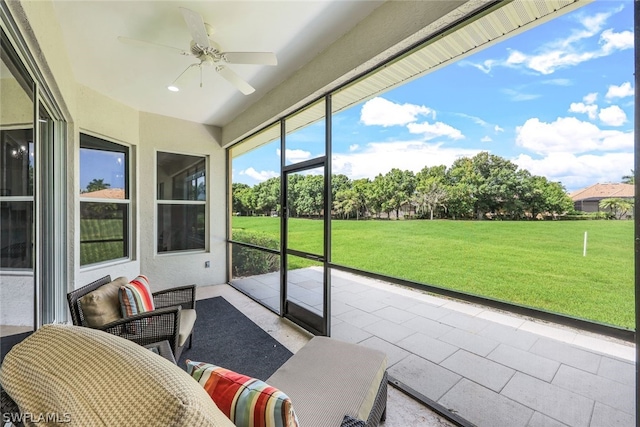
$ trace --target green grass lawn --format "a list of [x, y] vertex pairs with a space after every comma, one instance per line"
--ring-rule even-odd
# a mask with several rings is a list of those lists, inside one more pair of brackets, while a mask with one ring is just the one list
[[[333, 220], [332, 225], [332, 262], [338, 264], [422, 283], [430, 284], [605, 323], [634, 328], [634, 298], [633, 221], [446, 221], [345, 221]], [[321, 254], [322, 236], [322, 221], [291, 218], [290, 248]], [[279, 218], [255, 217], [233, 217], [233, 227], [264, 232], [279, 240]], [[584, 231], [588, 232], [587, 257], [583, 256]]]
[[86, 265], [109, 260], [120, 258], [124, 256], [124, 242], [100, 242], [88, 243], [88, 241], [97, 240], [119, 239], [123, 241], [122, 220], [116, 219], [82, 219], [80, 222], [80, 231], [81, 241], [86, 242], [81, 244], [81, 261], [80, 265]]

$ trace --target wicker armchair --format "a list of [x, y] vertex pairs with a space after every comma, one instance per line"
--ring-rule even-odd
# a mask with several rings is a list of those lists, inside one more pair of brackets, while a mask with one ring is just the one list
[[[143, 346], [157, 342], [167, 340], [176, 359], [178, 360], [188, 338], [190, 349], [192, 344], [192, 330], [195, 317], [195, 285], [186, 286], [173, 288], [153, 293], [155, 310], [124, 318], [96, 328], [112, 334], [117, 335]], [[106, 276], [67, 294], [67, 299], [72, 318], [73, 324], [80, 326], [87, 326], [79, 299], [102, 286], [111, 282], [111, 276]], [[193, 313], [188, 323], [184, 319], [189, 310]], [[183, 340], [180, 339], [181, 318], [183, 322], [183, 332]]]
[[20, 414], [20, 410], [16, 403], [15, 403], [2, 387], [0, 387], [0, 414], [2, 414], [3, 420], [3, 426], [5, 421], [16, 427], [23, 427], [24, 425], [21, 421]]

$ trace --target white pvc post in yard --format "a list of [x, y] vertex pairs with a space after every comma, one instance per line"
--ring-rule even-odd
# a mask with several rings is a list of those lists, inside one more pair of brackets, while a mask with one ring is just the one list
[[585, 231], [584, 236], [583, 252], [583, 256], [586, 256], [587, 250], [587, 231]]

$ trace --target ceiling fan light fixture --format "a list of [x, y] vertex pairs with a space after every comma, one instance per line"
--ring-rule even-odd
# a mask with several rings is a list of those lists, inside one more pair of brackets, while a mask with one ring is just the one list
[[199, 13], [183, 7], [179, 7], [192, 38], [188, 51], [169, 46], [121, 36], [117, 38], [120, 42], [136, 46], [156, 48], [186, 56], [196, 57], [199, 61], [188, 66], [166, 89], [172, 92], [179, 92], [181, 86], [185, 86], [184, 76], [190, 68], [198, 67], [200, 71], [200, 87], [203, 87], [202, 69], [204, 66], [212, 68], [220, 75], [246, 96], [256, 91], [252, 86], [230, 68], [226, 68], [221, 64], [240, 64], [276, 66], [278, 61], [274, 52], [224, 52], [218, 44], [210, 38], [214, 31], [212, 26], [204, 22], [203, 18]]

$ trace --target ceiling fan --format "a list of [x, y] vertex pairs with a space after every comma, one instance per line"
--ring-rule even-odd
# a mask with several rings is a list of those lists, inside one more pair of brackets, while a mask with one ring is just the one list
[[195, 56], [200, 62], [187, 67], [167, 88], [172, 91], [179, 91], [179, 85], [189, 70], [196, 67], [200, 69], [200, 86], [202, 86], [202, 67], [213, 67], [216, 72], [247, 96], [256, 90], [232, 70], [224, 65], [229, 64], [244, 64], [267, 65], [273, 66], [277, 65], [277, 59], [274, 53], [268, 52], [224, 52], [219, 45], [209, 38], [213, 33], [213, 27], [205, 23], [201, 15], [196, 12], [180, 6], [181, 12], [191, 34], [192, 40], [188, 51], [151, 42], [119, 36], [118, 41], [132, 45], [156, 48], [186, 56]]

